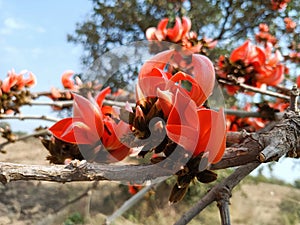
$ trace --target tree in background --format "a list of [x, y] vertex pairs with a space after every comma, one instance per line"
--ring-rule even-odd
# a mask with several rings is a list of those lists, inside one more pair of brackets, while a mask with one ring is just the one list
[[[216, 53], [210, 53], [210, 59], [216, 60], [219, 54], [230, 52], [233, 48], [240, 44], [247, 38], [254, 38], [254, 34], [258, 31], [259, 24], [263, 23], [268, 24], [271, 34], [281, 37], [285, 30], [284, 18], [288, 17], [297, 22], [300, 18], [299, 12], [300, 8], [300, 2], [295, 0], [289, 1], [254, 0], [252, 1], [237, 1], [233, 0], [215, 1], [206, 0], [202, 1], [193, 0], [181, 1], [160, 1], [146, 0], [142, 1], [132, 0], [114, 0], [110, 1], [92, 0], [93, 4], [92, 12], [89, 18], [85, 21], [78, 23], [74, 34], [68, 35], [68, 41], [73, 43], [82, 45], [85, 51], [82, 57], [82, 61], [85, 66], [89, 66], [93, 61], [97, 59], [105, 52], [118, 46], [127, 44], [131, 42], [145, 39], [145, 32], [150, 27], [156, 26], [160, 20], [165, 17], [170, 17], [174, 23], [175, 16], [187, 15], [191, 20], [192, 24], [192, 30], [196, 32], [200, 38], [210, 38], [218, 41]], [[299, 41], [299, 35], [292, 36], [297, 44]]]

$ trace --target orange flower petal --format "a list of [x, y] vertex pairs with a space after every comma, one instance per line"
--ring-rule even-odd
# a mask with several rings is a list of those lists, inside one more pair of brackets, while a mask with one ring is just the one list
[[[206, 114], [210, 112], [210, 126], [211, 128], [209, 134], [208, 132], [209, 138], [205, 152], [208, 152], [208, 162], [211, 163], [215, 163], [221, 160], [222, 157], [225, 150], [226, 140], [226, 122], [223, 108], [221, 108], [218, 112], [211, 110], [206, 110]], [[203, 117], [201, 114], [202, 120], [206, 120], [207, 116]], [[202, 132], [201, 129], [202, 124], [200, 121], [200, 133]], [[207, 126], [206, 124], [205, 127]]]
[[175, 97], [174, 105], [170, 112], [167, 122], [166, 127], [167, 134], [170, 139], [185, 148], [189, 151], [193, 152], [196, 146], [197, 142], [197, 138], [194, 137], [198, 132], [199, 125], [198, 121], [198, 117], [196, 109], [196, 105], [194, 101], [190, 99], [187, 95], [177, 90]]
[[162, 52], [161, 52], [156, 55], [150, 59], [146, 61], [142, 67], [141, 68], [138, 76], [140, 80], [141, 79], [148, 75], [153, 69], [155, 67], [159, 69], [163, 70], [167, 63], [171, 61], [170, 60], [174, 53], [174, 50], [167, 50]]
[[173, 28], [171, 28], [167, 29], [167, 36], [169, 40], [173, 42], [177, 42], [181, 40], [182, 36], [182, 30], [183, 30], [181, 21], [179, 17], [176, 17], [175, 22], [175, 24]]
[[212, 94], [215, 82], [215, 72], [214, 67], [210, 59], [205, 56], [197, 54], [193, 54], [192, 59], [192, 63], [194, 67], [194, 77], [201, 89], [203, 94], [207, 98]]
[[70, 70], [65, 71], [62, 75], [61, 80], [61, 81], [63, 85], [65, 88], [73, 90], [75, 87], [74, 81], [71, 80], [71, 78], [74, 74], [74, 71]]
[[84, 124], [85, 124], [90, 128], [92, 133], [98, 134], [99, 137], [101, 137], [103, 133], [103, 130], [102, 113], [100, 109], [97, 104], [93, 104], [92, 102], [85, 98], [79, 95], [75, 94], [73, 94], [74, 98], [73, 111], [73, 117], [76, 118], [80, 118]]

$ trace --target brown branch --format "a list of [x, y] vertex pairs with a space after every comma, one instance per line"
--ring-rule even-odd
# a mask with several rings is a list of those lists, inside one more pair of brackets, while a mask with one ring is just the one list
[[49, 134], [50, 136], [50, 132], [46, 129], [42, 129], [44, 130], [40, 130], [33, 133], [21, 136], [16, 137], [13, 141], [13, 142], [8, 140], [0, 144], [0, 150], [2, 150], [4, 146], [20, 141], [25, 140], [31, 137], [41, 136]]
[[219, 209], [221, 220], [222, 225], [230, 225], [230, 215], [229, 206], [230, 202], [229, 200], [232, 195], [230, 190], [225, 186], [222, 190], [224, 191], [220, 192], [219, 196], [217, 200], [217, 205]]
[[213, 187], [204, 197], [189, 210], [185, 213], [182, 216], [174, 225], [185, 225], [201, 212], [204, 209], [213, 202], [216, 201], [220, 201], [220, 195], [222, 195], [225, 191], [225, 193], [230, 191], [231, 192], [233, 188], [252, 171], [258, 166], [261, 164], [257, 162], [253, 163], [242, 166], [237, 169], [228, 177], [223, 180], [218, 184]]
[[[174, 172], [179, 170], [181, 165], [174, 165], [170, 168], [169, 162], [165, 162], [168, 167], [161, 164], [143, 165], [121, 165], [105, 164], [85, 163], [79, 166], [71, 164], [70, 166], [58, 165], [41, 166], [39, 165], [22, 165], [2, 162], [0, 165], [0, 180], [4, 183], [11, 181], [22, 180], [39, 180], [61, 182], [82, 181], [105, 180], [124, 181], [138, 184], [150, 180], [166, 176], [172, 176]], [[275, 126], [269, 131], [265, 133], [255, 133], [247, 134], [244, 140], [240, 143], [233, 145], [227, 149], [221, 161], [216, 164], [211, 165], [210, 169], [215, 170], [244, 165], [249, 163], [266, 162], [273, 160], [277, 160], [284, 155], [294, 156], [297, 149], [298, 139], [300, 135], [300, 118], [295, 112], [289, 112], [282, 121]]]
[[29, 165], [0, 162], [0, 182], [5, 183], [20, 180], [28, 180], [51, 181], [62, 183], [76, 181], [89, 181], [106, 180], [121, 181], [139, 184], [150, 180], [154, 180], [158, 178], [173, 175], [174, 171], [162, 168], [155, 165], [123, 165], [101, 164], [88, 163], [83, 160], [80, 164], [60, 165]]
[[242, 83], [234, 81], [227, 80], [219, 78], [218, 81], [219, 83], [229, 85], [236, 86], [242, 88], [244, 90], [251, 91], [257, 93], [274, 97], [279, 98], [286, 100], [290, 100], [290, 97], [286, 95], [278, 93], [268, 90], [264, 90]]
[[28, 102], [28, 105], [33, 106], [50, 106], [62, 108], [66, 107], [70, 107], [73, 106], [73, 100], [68, 100], [64, 101], [56, 101], [48, 102], [36, 101], [32, 101]]
[[40, 115], [12, 115], [0, 114], [0, 119], [9, 119], [26, 120], [30, 119], [33, 120], [43, 120], [52, 122], [56, 122], [60, 119], [56, 118], [43, 115], [39, 116]]

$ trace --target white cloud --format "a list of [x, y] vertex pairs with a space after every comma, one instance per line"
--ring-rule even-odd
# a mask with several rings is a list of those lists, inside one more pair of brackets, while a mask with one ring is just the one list
[[4, 25], [6, 28], [14, 30], [14, 29], [16, 30], [21, 29], [25, 29], [26, 27], [26, 26], [23, 22], [19, 21], [15, 20], [17, 19], [11, 18], [6, 18], [4, 21]]
[[18, 48], [11, 46], [4, 46], [3, 49], [6, 53], [6, 54], [11, 55], [17, 55], [19, 52]]
[[[2, 28], [0, 28], [0, 34], [5, 35], [7, 35], [12, 33], [15, 31], [26, 30], [24, 29], [39, 33], [43, 33], [46, 32], [45, 28], [44, 28], [40, 26], [36, 26], [28, 24], [23, 21], [11, 17], [7, 17], [9, 18], [4, 19]], [[1, 4], [1, 0], [0, 0], [0, 4]]]

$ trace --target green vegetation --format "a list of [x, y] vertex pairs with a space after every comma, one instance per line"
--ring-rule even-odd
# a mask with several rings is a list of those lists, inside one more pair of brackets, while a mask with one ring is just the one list
[[75, 225], [84, 224], [84, 219], [82, 215], [80, 213], [76, 212], [72, 214], [65, 220], [64, 225]]

